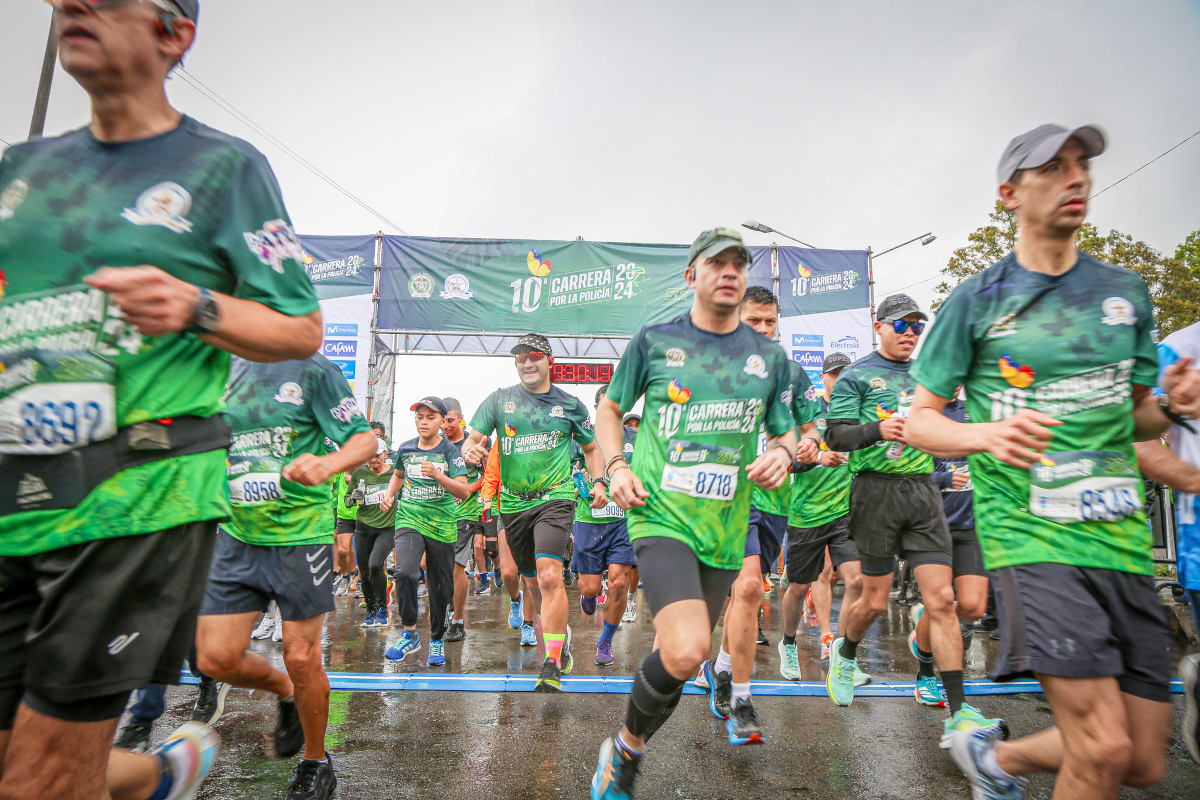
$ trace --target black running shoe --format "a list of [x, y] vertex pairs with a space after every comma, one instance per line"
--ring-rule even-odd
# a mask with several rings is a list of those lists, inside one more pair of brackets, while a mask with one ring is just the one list
[[970, 648], [973, 641], [973, 637], [975, 630], [975, 626], [971, 624], [960, 624], [961, 635], [964, 651]]
[[560, 693], [562, 690], [561, 679], [561, 671], [557, 663], [552, 658], [547, 658], [544, 662], [541, 672], [535, 683], [534, 691], [541, 693]]
[[758, 630], [757, 643], [760, 646], [768, 646], [771, 644], [759, 626]]
[[729, 743], [735, 746], [750, 744], [765, 744], [766, 740], [758, 721], [752, 702], [747, 698], [741, 698], [737, 703], [731, 715], [726, 722], [726, 727]]
[[998, 629], [998, 620], [996, 616], [992, 614], [986, 614], [977, 622], [976, 627], [980, 630], [989, 632]]
[[125, 749], [135, 753], [145, 753], [149, 748], [149, 741], [153, 725], [153, 720], [143, 721], [133, 718], [122, 730], [114, 742], [113, 747]]
[[196, 701], [192, 714], [191, 719], [210, 726], [216, 722], [222, 714], [225, 699], [231, 687], [227, 684], [206, 677], [201, 679], [199, 695]]
[[465, 637], [465, 629], [463, 623], [455, 622], [451, 622], [447, 632], [443, 639], [445, 642], [455, 642], [462, 641]]
[[727, 672], [720, 672], [715, 674], [715, 683], [713, 690], [712, 706], [715, 713], [719, 714], [724, 718], [728, 718], [731, 714], [731, 703], [732, 683], [731, 674]]
[[295, 756], [303, 747], [305, 739], [297, 708], [293, 700], [286, 701], [280, 700], [278, 704], [278, 716], [274, 731], [274, 746], [276, 758], [289, 758]]
[[326, 752], [324, 761], [298, 760], [293, 777], [287, 788], [286, 800], [326, 800], [331, 797], [337, 785], [337, 781], [330, 754]]

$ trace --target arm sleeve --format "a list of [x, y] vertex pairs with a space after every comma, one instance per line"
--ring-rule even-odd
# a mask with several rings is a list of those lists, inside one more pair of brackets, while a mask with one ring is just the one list
[[232, 178], [212, 241], [215, 258], [233, 273], [236, 283], [234, 296], [255, 301], [290, 316], [303, 316], [319, 309], [317, 298], [302, 263], [303, 249], [290, 223], [277, 182], [265, 158], [256, 151], [248, 154]]
[[1159, 369], [1159, 379], [1155, 392], [1156, 396], [1163, 394], [1161, 386], [1161, 376], [1163, 371], [1167, 369], [1170, 365], [1176, 362], [1180, 357], [1171, 346], [1170, 341], [1164, 341], [1158, 345], [1157, 349]]
[[310, 405], [319, 427], [326, 437], [342, 447], [353, 435], [371, 430], [355, 399], [347, 381], [339, 369], [329, 361], [321, 359], [314, 395]]
[[965, 382], [974, 361], [975, 343], [972, 330], [973, 304], [970, 290], [960, 285], [951, 294], [940, 308], [923, 344], [920, 355], [913, 364], [912, 372], [916, 382], [943, 399], [952, 397], [957, 387]]
[[855, 419], [836, 419], [828, 418], [825, 437], [828, 447], [832, 450], [847, 452], [866, 448], [883, 440], [880, 430], [880, 421], [875, 421], [859, 425]]
[[641, 328], [631, 339], [615, 371], [606, 394], [617, 403], [623, 414], [629, 412], [646, 391], [648, 380], [648, 349], [645, 328]]
[[491, 436], [496, 430], [496, 424], [495, 411], [497, 395], [494, 391], [483, 402], [476, 411], [470, 423], [472, 429], [479, 432], [485, 436]]

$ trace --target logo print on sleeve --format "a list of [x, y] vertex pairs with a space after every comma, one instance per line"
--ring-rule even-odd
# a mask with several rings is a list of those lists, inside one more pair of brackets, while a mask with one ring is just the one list
[[1001, 375], [1011, 385], [1018, 388], [1026, 388], [1034, 382], [1036, 373], [1031, 367], [1019, 364], [1006, 354], [1002, 354], [999, 360], [999, 367]]
[[277, 219], [263, 223], [263, 228], [254, 233], [247, 232], [243, 234], [248, 247], [263, 263], [268, 265], [278, 273], [283, 273], [283, 261], [289, 259], [295, 260], [299, 265], [304, 257], [304, 251], [293, 229], [285, 220]]
[[348, 423], [353, 418], [363, 415], [354, 398], [348, 397], [342, 399], [338, 406], [330, 410], [332, 416], [344, 423]]
[[688, 402], [692, 394], [689, 389], [681, 386], [677, 379], [672, 379], [668, 386], [668, 397], [672, 402], [682, 404]]
[[164, 227], [177, 233], [191, 232], [192, 223], [184, 217], [191, 210], [192, 200], [190, 195], [183, 187], [173, 182], [163, 182], [148, 189], [139, 196], [134, 208], [125, 208], [120, 215], [125, 219], [135, 225], [144, 226], [155, 225]]

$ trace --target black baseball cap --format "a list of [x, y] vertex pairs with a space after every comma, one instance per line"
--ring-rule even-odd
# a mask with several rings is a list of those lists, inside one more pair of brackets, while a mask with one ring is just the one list
[[509, 352], [514, 355], [532, 351], [536, 351], [544, 353], [549, 356], [553, 355], [548, 338], [543, 335], [535, 333], [528, 333], [520, 337], [517, 343]]
[[851, 363], [850, 357], [843, 353], [832, 353], [825, 357], [822, 367], [822, 373], [829, 373], [843, 368]]
[[876, 321], [893, 321], [901, 319], [915, 313], [921, 320], [928, 320], [927, 315], [921, 311], [916, 301], [906, 294], [894, 294], [885, 298], [879, 306], [876, 317]]
[[1070, 138], [1077, 138], [1084, 146], [1089, 158], [1102, 154], [1106, 146], [1105, 136], [1099, 126], [1087, 125], [1072, 129], [1053, 124], [1043, 124], [1012, 139], [1006, 147], [999, 164], [997, 176], [1000, 184], [1010, 181], [1019, 170], [1038, 167], [1050, 161]]
[[416, 411], [421, 405], [445, 416], [448, 410], [442, 399], [434, 396], [428, 396], [413, 404], [410, 408], [411, 411]]
[[166, 5], [173, 6], [180, 12], [182, 16], [194, 22], [198, 22], [199, 10], [199, 0], [166, 0]]

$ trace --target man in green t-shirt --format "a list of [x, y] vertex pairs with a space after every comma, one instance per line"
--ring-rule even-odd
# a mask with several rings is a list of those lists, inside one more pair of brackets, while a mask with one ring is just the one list
[[[1091, 188], [1089, 163], [1106, 148], [1099, 128], [1043, 125], [1013, 139], [1000, 160], [999, 197], [1015, 214], [1019, 232], [1013, 252], [956, 287], [943, 306], [913, 374], [918, 385], [907, 436], [913, 444], [942, 457], [969, 452], [977, 528], [986, 567], [993, 575], [1002, 627], [1001, 652], [993, 673], [997, 680], [1036, 675], [1054, 714], [1056, 727], [1006, 743], [995, 729], [956, 732], [948, 744], [979, 797], [1022, 797], [1025, 774], [1057, 773], [1056, 797], [1116, 798], [1120, 785], [1145, 786], [1161, 777], [1171, 725], [1169, 632], [1152, 576], [1151, 546], [1133, 442], [1157, 438], [1173, 420], [1200, 416], [1200, 375], [1185, 359], [1162, 371], [1162, 401], [1151, 394], [1159, 379], [1152, 302], [1139, 275], [1101, 262], [1075, 249], [1075, 234], [1084, 221]], [[961, 384], [971, 422], [955, 422], [940, 412]]]
[[460, 449], [440, 435], [447, 409], [439, 397], [426, 396], [411, 406], [418, 436], [399, 445], [395, 453], [395, 468], [381, 506], [385, 511], [395, 503], [395, 564], [393, 577], [403, 630], [400, 639], [384, 653], [389, 660], [400, 660], [419, 649], [420, 639], [416, 631], [418, 616], [418, 585], [422, 576], [422, 561], [425, 569], [431, 632], [428, 666], [442, 666], [445, 662], [443, 639], [447, 629], [447, 616], [453, 601], [455, 545], [458, 537], [456, 501], [466, 500], [468, 493], [465, 463]]
[[[178, 681], [204, 589], [217, 521], [230, 517], [223, 466], [229, 431], [219, 417], [231, 351], [253, 360], [307, 359], [321, 344], [320, 312], [276, 182], [264, 157], [250, 145], [203, 125], [170, 107], [163, 82], [194, 41], [198, 2], [55, 2], [53, 25], [60, 63], [88, 94], [93, 108], [87, 128], [10, 147], [0, 159], [0, 443], [0, 669], [0, 795], [48, 796], [59, 780], [90, 787], [103, 784], [113, 733], [131, 690]], [[175, 739], [170, 752], [192, 749], [197, 762], [209, 763], [216, 738], [192, 725]], [[159, 767], [160, 757], [116, 755], [108, 775]], [[207, 770], [201, 769], [174, 788], [191, 792]], [[145, 591], [148, 585], [171, 587], [171, 591]]]
[[[573, 440], [582, 448], [590, 473], [602, 477], [603, 465], [586, 409], [578, 399], [550, 383], [550, 367], [553, 360], [550, 342], [543, 336], [532, 333], [522, 336], [512, 349], [521, 383], [494, 392], [479, 406], [471, 422], [472, 432], [462, 450], [467, 462], [479, 466], [487, 455], [482, 439], [495, 433], [499, 441], [501, 515], [509, 547], [530, 598], [540, 610], [547, 654], [534, 691], [561, 692], [561, 675], [571, 672], [569, 609], [562, 571], [569, 546], [574, 510], [574, 486], [571, 476], [569, 446]], [[592, 485], [593, 507], [602, 508], [608, 503], [601, 477]], [[527, 620], [521, 628], [522, 644], [535, 645], [533, 626]]]
[[[226, 468], [233, 517], [220, 527], [197, 632], [197, 654], [201, 671], [230, 685], [273, 692], [279, 699], [279, 715], [274, 734], [276, 757], [291, 757], [304, 747], [295, 782], [302, 785], [306, 771], [313, 771], [315, 783], [333, 788], [337, 780], [324, 746], [330, 688], [323, 666], [321, 643], [325, 613], [334, 610], [332, 588], [335, 563], [327, 506], [330, 480], [365, 462], [378, 446], [341, 370], [319, 353], [306, 360], [263, 364], [233, 359], [224, 415], [234, 431]], [[257, 618], [273, 599], [281, 615], [285, 673], [247, 648]], [[327, 453], [326, 437], [340, 448]]]
[[[630, 341], [597, 412], [597, 427], [615, 502], [627, 510], [627, 524], [657, 632], [656, 650], [637, 668], [623, 728], [603, 743], [591, 791], [592, 800], [628, 800], [648, 741], [674, 711], [686, 683], [711, 653], [712, 633], [726, 596], [744, 563], [752, 483], [773, 491], [785, 482], [798, 446], [791, 409], [791, 376], [784, 350], [739, 320], [739, 307], [745, 293], [751, 255], [736, 230], [721, 228], [703, 231], [691, 246], [684, 279], [695, 294], [691, 311], [666, 323], [644, 326]], [[643, 425], [631, 464], [622, 455], [622, 415], [645, 397]], [[731, 729], [748, 702], [741, 698], [726, 726]], [[759, 447], [760, 425], [766, 423], [766, 451]]]
[[[447, 642], [462, 641], [465, 637], [465, 611], [469, 585], [467, 569], [474, 554], [479, 574], [481, 594], [486, 588], [488, 583], [484, 545], [485, 530], [482, 519], [482, 506], [479, 499], [479, 493], [482, 482], [482, 470], [479, 466], [465, 463], [468, 496], [463, 501], [456, 500], [455, 511], [457, 534], [454, 557], [453, 611], [449, 628], [443, 640]], [[465, 422], [460, 402], [451, 396], [442, 399], [446, 408], [446, 414], [441, 430], [446, 441], [460, 451], [466, 439]]]

